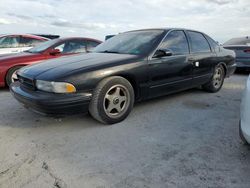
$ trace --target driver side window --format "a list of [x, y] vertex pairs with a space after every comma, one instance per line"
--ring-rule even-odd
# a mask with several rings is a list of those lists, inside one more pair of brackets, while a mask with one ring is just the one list
[[189, 52], [189, 48], [186, 36], [184, 32], [182, 31], [172, 31], [166, 36], [160, 47], [162, 49], [166, 49], [170, 50], [173, 54], [173, 55], [177, 55], [188, 54]]
[[68, 41], [59, 45], [60, 46], [55, 47], [55, 49], [59, 49], [62, 54], [78, 53], [85, 53], [86, 51], [86, 45], [85, 41], [79, 41], [75, 40], [77, 41]]

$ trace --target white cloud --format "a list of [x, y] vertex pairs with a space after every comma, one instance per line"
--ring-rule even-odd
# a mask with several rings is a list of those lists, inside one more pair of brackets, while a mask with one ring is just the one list
[[3, 24], [10, 24], [12, 23], [8, 20], [3, 18], [0, 18], [0, 25]]
[[194, 29], [206, 32], [217, 40], [222, 42], [232, 37], [246, 35], [250, 34], [248, 23], [250, 12], [250, 0], [178, 0], [174, 1], [166, 0], [152, 0], [148, 1], [142, 0], [128, 0], [124, 1], [114, 0], [57, 0], [1, 0], [0, 7], [0, 31], [6, 33], [15, 33], [19, 32], [32, 33], [50, 33], [68, 36], [76, 35], [90, 37], [95, 37], [103, 40], [105, 35], [112, 34], [134, 29], [157, 27], [182, 27]]

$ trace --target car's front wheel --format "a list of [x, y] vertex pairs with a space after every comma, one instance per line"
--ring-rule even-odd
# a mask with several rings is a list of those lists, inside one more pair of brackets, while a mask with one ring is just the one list
[[213, 76], [210, 81], [202, 86], [206, 91], [214, 93], [219, 91], [222, 87], [224, 82], [225, 76], [225, 70], [223, 66], [221, 65], [217, 65], [214, 70], [214, 72]]
[[100, 82], [96, 88], [93, 93], [92, 99], [89, 106], [89, 111], [92, 116], [92, 117], [101, 122], [107, 124], [112, 124], [117, 123], [123, 120], [128, 116], [132, 109], [134, 104], [134, 91], [132, 86], [129, 81], [122, 77], [117, 76], [113, 76], [105, 79]]

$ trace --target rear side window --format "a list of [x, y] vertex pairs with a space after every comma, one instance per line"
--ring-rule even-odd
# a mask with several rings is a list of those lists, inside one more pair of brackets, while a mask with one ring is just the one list
[[211, 52], [211, 50], [208, 42], [204, 36], [203, 35], [203, 34], [197, 32], [189, 31], [188, 32], [189, 36], [191, 45], [191, 52], [197, 53], [206, 52]]
[[87, 44], [87, 50], [88, 52], [92, 51], [95, 47], [99, 45], [100, 43], [93, 41], [88, 41]]
[[187, 39], [185, 33], [182, 31], [172, 31], [167, 35], [162, 43], [161, 47], [159, 48], [167, 49], [172, 51], [174, 55], [186, 54], [189, 53], [189, 49]]
[[216, 42], [210, 37], [206, 35], [206, 37], [212, 49], [215, 50], [219, 48], [219, 46], [217, 42]]
[[42, 42], [45, 42], [42, 40], [37, 39], [26, 37], [21, 37], [20, 46], [23, 47], [31, 47], [36, 45]]

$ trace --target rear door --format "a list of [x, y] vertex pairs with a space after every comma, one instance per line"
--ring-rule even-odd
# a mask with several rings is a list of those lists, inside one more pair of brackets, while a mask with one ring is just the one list
[[188, 38], [190, 46], [191, 53], [188, 61], [194, 65], [193, 72], [193, 84], [196, 85], [204, 84], [206, 82], [210, 79], [213, 73], [213, 68], [217, 62], [216, 60], [217, 55], [214, 50], [213, 51], [208, 41], [202, 33], [194, 31], [186, 31]]
[[172, 56], [167, 56], [159, 58], [152, 58], [149, 62], [149, 76], [150, 80], [149, 87], [149, 98], [153, 97], [167, 94], [171, 93], [191, 87], [192, 87], [192, 77], [193, 65], [188, 60], [190, 55], [188, 41], [185, 33], [181, 30], [174, 30], [167, 34], [167, 35], [161, 44], [158, 49], [164, 49], [172, 51]]

